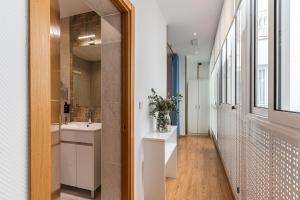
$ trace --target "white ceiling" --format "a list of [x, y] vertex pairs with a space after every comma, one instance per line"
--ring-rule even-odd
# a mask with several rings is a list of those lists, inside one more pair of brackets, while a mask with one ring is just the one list
[[117, 8], [112, 4], [111, 0], [59, 0], [60, 8], [60, 12], [61, 18], [63, 18], [88, 12], [93, 11], [94, 11], [101, 16], [103, 16], [117, 13], [119, 12]]
[[63, 18], [88, 12], [93, 11], [81, 0], [60, 0], [60, 12], [61, 18]]
[[[168, 42], [172, 47], [173, 51], [179, 54], [184, 55], [198, 55], [202, 58], [202, 62], [208, 62], [213, 45], [218, 23], [220, 16], [224, 0], [157, 0], [163, 14], [168, 24]], [[195, 47], [191, 45], [191, 41], [194, 37], [199, 39], [199, 46]], [[196, 32], [197, 36], [192, 35]]]

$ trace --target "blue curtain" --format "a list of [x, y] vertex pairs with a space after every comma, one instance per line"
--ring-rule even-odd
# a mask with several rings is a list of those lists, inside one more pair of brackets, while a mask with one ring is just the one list
[[[171, 95], [178, 95], [179, 93], [179, 57], [177, 54], [173, 54], [172, 57], [172, 88]], [[176, 117], [175, 113], [172, 113], [171, 116], [171, 124], [177, 126], [177, 134], [179, 138], [180, 132], [180, 125], [179, 108], [179, 103], [177, 100], [177, 110], [178, 114]]]

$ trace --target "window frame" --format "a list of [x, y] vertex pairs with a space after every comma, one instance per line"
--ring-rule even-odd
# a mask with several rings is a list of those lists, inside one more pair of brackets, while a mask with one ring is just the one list
[[217, 106], [221, 106], [222, 104], [222, 75], [221, 57], [221, 54], [219, 54], [215, 64], [214, 70], [216, 70], [216, 87], [217, 89], [216, 94], [217, 92], [216, 99], [216, 104]]
[[241, 30], [241, 13], [239, 8], [237, 11], [237, 13], [235, 19], [235, 60], [235, 105], [239, 106], [240, 104], [241, 106], [241, 87], [242, 89], [241, 82], [241, 77], [242, 73], [241, 68], [242, 64], [241, 55], [241, 43], [242, 45], [241, 37], [242, 39]]
[[[226, 48], [226, 104], [228, 105], [235, 106], [237, 103], [236, 99], [237, 89], [237, 53], [237, 47], [236, 38], [237, 31], [236, 22], [236, 18], [234, 18], [231, 25], [226, 38], [227, 43]], [[231, 52], [231, 61], [229, 56]], [[230, 64], [230, 71], [229, 68], [229, 62]], [[230, 49], [231, 51], [230, 53], [229, 51]], [[229, 77], [231, 78], [229, 81]]]
[[[257, 11], [256, 13], [257, 5], [257, 1], [259, 0], [253, 0], [251, 3], [251, 11], [252, 15], [251, 20], [251, 79], [250, 77], [251, 83], [251, 90], [250, 88], [251, 94], [251, 105], [250, 112], [256, 115], [259, 115], [263, 117], [268, 117], [268, 108], [261, 107], [257, 107], [256, 104], [256, 77], [257, 57], [257, 39], [256, 41], [257, 35]], [[268, 62], [268, 73], [270, 70], [270, 65], [269, 61]], [[268, 100], [268, 107], [270, 107], [270, 100], [269, 98]], [[268, 39], [268, 43], [270, 43], [270, 37]], [[270, 12], [268, 12], [268, 16], [270, 16]], [[270, 89], [268, 84], [268, 86], [268, 92]], [[269, 54], [270, 55], [270, 50], [269, 49], [268, 56]], [[269, 75], [268, 80], [271, 79]], [[270, 60], [270, 56], [269, 56], [268, 61]], [[270, 28], [270, 22], [269, 24], [269, 30]], [[268, 99], [269, 97], [269, 93], [268, 95], [267, 93]], [[269, 85], [269, 80], [268, 83]], [[270, 35], [270, 31], [269, 34]]]
[[293, 128], [300, 129], [300, 113], [293, 112], [287, 111], [277, 110], [276, 106], [277, 98], [277, 90], [276, 85], [277, 87], [278, 59], [277, 55], [278, 51], [278, 43], [277, 45], [278, 38], [277, 31], [278, 25], [277, 25], [279, 17], [279, 7], [278, 5], [280, 0], [273, 0], [269, 2], [269, 16], [273, 16], [269, 18], [269, 67], [269, 82], [269, 110], [268, 108], [269, 115], [269, 119], [271, 122], [281, 124]]
[[[221, 77], [222, 83], [221, 94], [222, 94], [221, 101], [222, 99], [221, 104], [226, 105], [227, 103], [227, 97], [228, 99], [227, 92], [227, 60], [227, 36], [226, 38], [221, 49], [221, 60], [220, 64], [221, 70]], [[222, 65], [224, 64], [225, 66]], [[225, 61], [224, 59], [225, 57]], [[225, 81], [224, 79], [225, 77]]]

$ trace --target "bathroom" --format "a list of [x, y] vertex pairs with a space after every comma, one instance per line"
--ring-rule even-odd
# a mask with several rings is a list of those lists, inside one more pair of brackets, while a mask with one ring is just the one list
[[89, 199], [121, 199], [121, 118], [122, 90], [121, 85], [122, 47], [121, 14], [110, 0], [60, 0], [56, 5], [54, 0], [52, 1], [52, 21], [54, 22], [51, 31], [52, 35], [56, 35], [51, 42], [52, 46], [51, 59], [57, 61], [56, 69], [52, 64], [51, 71], [51, 106], [52, 136], [52, 178], [51, 193], [52, 199], [70, 200]]

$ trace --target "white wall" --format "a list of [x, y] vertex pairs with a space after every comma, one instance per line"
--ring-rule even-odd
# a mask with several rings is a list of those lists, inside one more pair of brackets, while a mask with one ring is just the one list
[[[0, 32], [0, 107], [0, 192], [0, 200], [6, 200], [19, 199], [17, 200], [27, 199], [28, 195], [28, 128], [27, 124], [28, 120], [28, 114], [27, 110], [28, 104], [28, 98], [27, 94], [28, 90], [27, 69], [28, 69], [27, 60], [27, 1], [23, 0], [11, 0], [3, 2], [0, 11], [0, 16], [2, 28]], [[9, 23], [4, 22], [9, 18]]]
[[210, 75], [209, 74], [209, 64], [205, 62], [203, 62], [203, 58], [201, 56], [195, 55], [191, 55], [193, 56], [187, 56], [187, 80], [197, 80], [197, 66], [200, 61], [202, 64], [202, 65], [199, 69], [199, 78], [202, 79], [209, 79]]
[[185, 56], [179, 55], [179, 93], [183, 96], [182, 100], [180, 104], [179, 114], [180, 122], [180, 135], [185, 135], [186, 131], [185, 130], [185, 89], [186, 85], [185, 78]]
[[[154, 88], [161, 96], [166, 96], [167, 82], [167, 66], [166, 68], [167, 61], [166, 57], [167, 31], [166, 22], [158, 6], [156, 1], [142, 0], [131, 0], [135, 7], [136, 14], [135, 21], [136, 21], [135, 28], [136, 33], [135, 48], [135, 107], [134, 105], [135, 113], [135, 122], [134, 120], [135, 128], [135, 138], [134, 136], [135, 144], [134, 148], [135, 152], [135, 199], [140, 200], [144, 200], [143, 193], [143, 145], [142, 141], [143, 135], [152, 130], [152, 122], [149, 117], [148, 98], [151, 88]], [[139, 108], [139, 102], [142, 102], [142, 108]]]
[[229, 0], [224, 0], [222, 11], [219, 22], [217, 32], [215, 37], [215, 41], [212, 53], [213, 61], [215, 62], [219, 54], [219, 50], [220, 51], [225, 40], [233, 19], [237, 5], [236, 6], [237, 1]]

